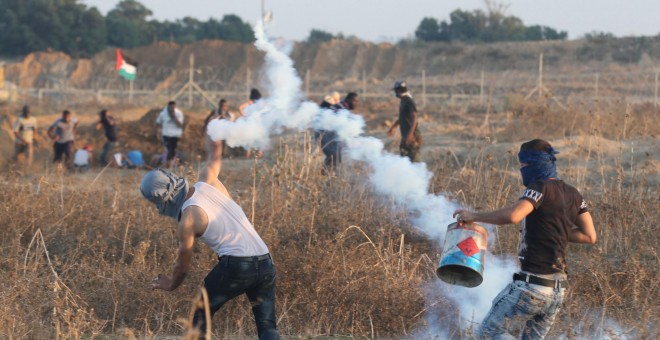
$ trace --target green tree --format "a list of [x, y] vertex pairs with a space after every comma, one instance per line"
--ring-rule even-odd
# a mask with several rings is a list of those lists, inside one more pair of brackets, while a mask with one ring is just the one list
[[435, 18], [426, 17], [422, 19], [422, 20], [415, 31], [415, 38], [425, 41], [437, 41], [441, 40], [440, 38], [441, 34], [440, 29], [440, 25]]
[[108, 43], [113, 46], [129, 48], [145, 45], [151, 42], [152, 34], [152, 28], [150, 24], [146, 19], [152, 15], [152, 11], [147, 8], [139, 2], [135, 0], [121, 0], [108, 14], [106, 18], [107, 31], [108, 35]]
[[322, 30], [316, 29], [312, 29], [310, 32], [309, 36], [307, 37], [306, 42], [311, 43], [320, 43], [332, 40], [334, 38], [333, 34], [330, 33]]

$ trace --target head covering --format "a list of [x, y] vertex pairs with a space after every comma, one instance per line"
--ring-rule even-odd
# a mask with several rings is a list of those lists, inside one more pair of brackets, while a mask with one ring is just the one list
[[88, 151], [92, 151], [92, 147], [91, 144], [87, 144], [82, 148]]
[[521, 150], [518, 155], [519, 160], [521, 163], [528, 164], [520, 169], [524, 185], [528, 186], [538, 180], [543, 180], [551, 178], [559, 179], [556, 170], [555, 162], [557, 158], [553, 155], [560, 153], [550, 146], [548, 149], [542, 151], [540, 150]]
[[148, 200], [156, 205], [160, 214], [179, 219], [182, 207], [189, 189], [188, 181], [184, 178], [180, 177], [169, 171], [161, 169], [155, 169], [147, 173], [143, 178], [140, 189], [143, 196]]

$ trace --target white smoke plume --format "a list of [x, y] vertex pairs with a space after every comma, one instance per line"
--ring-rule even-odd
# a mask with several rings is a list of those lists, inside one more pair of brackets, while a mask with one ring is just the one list
[[[246, 115], [233, 122], [226, 120], [213, 120], [208, 127], [208, 134], [214, 140], [225, 140], [229, 146], [268, 148], [271, 136], [281, 132], [285, 128], [299, 130], [314, 129], [335, 131], [340, 139], [346, 143], [348, 158], [369, 164], [372, 170], [369, 179], [377, 194], [393, 198], [397, 204], [404, 206], [410, 214], [413, 225], [442, 245], [447, 225], [453, 222], [451, 213], [460, 206], [445, 196], [428, 193], [432, 175], [424, 163], [412, 163], [406, 158], [386, 152], [382, 141], [373, 137], [363, 136], [365, 125], [363, 118], [346, 110], [334, 111], [321, 109], [314, 103], [305, 100], [301, 90], [301, 81], [289, 56], [269, 41], [264, 31], [262, 23], [255, 25], [256, 47], [265, 52], [266, 84], [269, 96], [258, 101], [247, 109]], [[458, 306], [463, 321], [473, 320], [480, 321], [490, 308], [491, 299], [511, 281], [511, 275], [515, 269], [515, 261], [488, 253], [486, 259], [484, 281], [478, 288], [464, 288], [443, 283], [439, 280], [434, 284], [436, 291], [440, 292]]]

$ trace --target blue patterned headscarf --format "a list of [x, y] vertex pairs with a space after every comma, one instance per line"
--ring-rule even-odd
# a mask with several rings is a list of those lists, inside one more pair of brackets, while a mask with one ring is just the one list
[[523, 181], [523, 183], [526, 187], [538, 180], [543, 180], [551, 178], [559, 179], [556, 170], [555, 162], [557, 158], [553, 155], [560, 153], [551, 147], [544, 151], [534, 150], [521, 150], [518, 155], [519, 161], [522, 163], [528, 164], [520, 169]]

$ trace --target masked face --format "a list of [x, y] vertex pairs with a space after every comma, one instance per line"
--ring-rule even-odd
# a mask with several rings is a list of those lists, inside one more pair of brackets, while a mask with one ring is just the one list
[[174, 218], [179, 219], [181, 210], [189, 189], [187, 180], [168, 171], [160, 169], [149, 171], [144, 177], [141, 186], [141, 193], [146, 199], [155, 204], [160, 214]]

